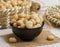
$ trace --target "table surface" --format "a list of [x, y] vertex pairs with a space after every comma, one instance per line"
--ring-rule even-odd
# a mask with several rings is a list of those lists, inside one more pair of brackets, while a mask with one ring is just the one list
[[[46, 10], [44, 9], [47, 8], [49, 6], [60, 5], [60, 0], [33, 0], [40, 3], [42, 7], [41, 11], [42, 10]], [[59, 28], [52, 28], [54, 27], [50, 28], [47, 28], [45, 24], [44, 28], [46, 28], [46, 29], [51, 31], [51, 33], [52, 33], [56, 36], [60, 38], [60, 32]], [[4, 41], [2, 37], [0, 37], [0, 47], [6, 47], [10, 47], [10, 45]], [[8, 29], [4, 30], [0, 30], [0, 36], [3, 35], [4, 35], [12, 33], [12, 30], [11, 29]], [[35, 46], [38, 47], [60, 47], [60, 43], [56, 43], [56, 44], [49, 45], [41, 46]], [[5, 46], [3, 46], [3, 45], [4, 45]]]

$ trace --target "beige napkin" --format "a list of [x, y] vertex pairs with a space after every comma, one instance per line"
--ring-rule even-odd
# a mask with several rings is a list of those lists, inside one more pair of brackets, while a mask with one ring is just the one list
[[16, 43], [9, 43], [8, 41], [9, 37], [17, 37], [13, 34], [10, 34], [2, 36], [7, 43], [12, 47], [32, 47], [44, 45], [48, 45], [58, 43], [60, 40], [60, 39], [55, 36], [55, 39], [52, 41], [48, 41], [47, 38], [48, 35], [54, 35], [50, 32], [45, 30], [43, 30], [41, 34], [36, 38], [34, 40], [29, 42], [25, 42], [17, 38], [18, 42]]

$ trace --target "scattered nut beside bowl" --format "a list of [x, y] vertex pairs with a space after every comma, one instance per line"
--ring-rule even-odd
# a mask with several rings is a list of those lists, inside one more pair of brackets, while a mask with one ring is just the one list
[[16, 43], [17, 41], [18, 40], [14, 37], [10, 37], [9, 40], [10, 43]]
[[52, 35], [48, 35], [47, 38], [47, 40], [51, 41], [55, 39], [56, 38]]

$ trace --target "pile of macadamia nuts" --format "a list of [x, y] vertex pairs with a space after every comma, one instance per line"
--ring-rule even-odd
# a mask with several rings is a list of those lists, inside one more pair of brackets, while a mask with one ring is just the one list
[[31, 0], [0, 0], [0, 5], [1, 7], [10, 8], [18, 6], [25, 6], [26, 5], [31, 6]]
[[23, 28], [29, 28], [29, 29], [41, 27], [41, 26], [43, 22], [43, 18], [40, 16], [35, 12], [30, 12], [30, 14], [26, 15], [28, 14], [23, 13], [17, 14], [19, 15], [14, 15], [12, 19], [11, 18], [11, 23], [12, 23], [14, 27]]
[[[0, 0], [0, 14], [1, 12], [0, 17], [0, 26], [1, 30], [2, 28], [6, 29], [4, 28], [10, 28], [10, 23], [9, 25], [10, 22], [11, 17], [12, 19], [12, 15], [14, 15], [23, 11], [28, 10], [26, 9], [30, 9], [32, 2], [31, 4], [31, 0]], [[28, 11], [26, 11], [26, 12], [27, 12]], [[2, 17], [2, 18], [1, 19], [1, 17]], [[2, 19], [3, 19], [3, 20], [2, 21]]]

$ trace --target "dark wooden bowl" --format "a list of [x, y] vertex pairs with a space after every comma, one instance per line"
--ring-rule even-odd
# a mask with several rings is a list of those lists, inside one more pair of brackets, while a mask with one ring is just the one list
[[44, 23], [45, 22], [43, 22], [42, 26], [38, 28], [30, 29], [24, 28], [20, 28], [14, 27], [11, 23], [13, 33], [22, 40], [25, 41], [30, 41], [37, 37], [42, 31]]

